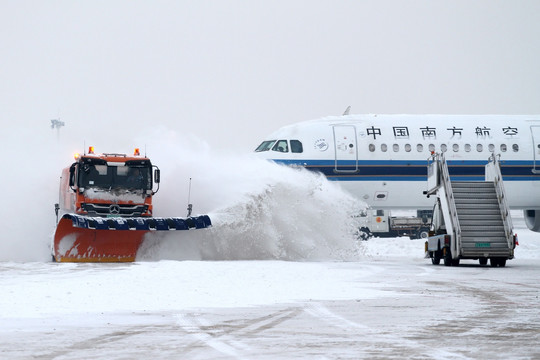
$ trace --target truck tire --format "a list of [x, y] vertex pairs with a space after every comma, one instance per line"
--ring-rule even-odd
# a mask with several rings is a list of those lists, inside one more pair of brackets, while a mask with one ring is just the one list
[[425, 228], [422, 228], [417, 232], [416, 237], [418, 239], [422, 239], [426, 240], [429, 236], [429, 230]]
[[433, 256], [431, 259], [433, 265], [439, 265], [440, 263], [441, 258], [439, 257]]
[[480, 258], [479, 259], [479, 264], [483, 266], [487, 265], [488, 259], [489, 258], [482, 257]]
[[452, 260], [450, 256], [445, 256], [444, 259], [444, 266], [452, 266]]
[[447, 266], [459, 266], [460, 260], [459, 258], [455, 259], [452, 258], [450, 253], [449, 250], [444, 258], [444, 265]]
[[364, 241], [366, 241], [373, 236], [373, 235], [368, 228], [363, 227], [359, 229], [358, 234], [358, 238]]
[[491, 267], [505, 267], [507, 258], [500, 258], [496, 257], [494, 258], [490, 258], [490, 263]]

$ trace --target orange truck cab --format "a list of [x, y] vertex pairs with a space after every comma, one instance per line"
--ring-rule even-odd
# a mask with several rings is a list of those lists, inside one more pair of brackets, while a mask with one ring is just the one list
[[[60, 184], [60, 190], [59, 209], [62, 214], [69, 213], [101, 217], [149, 217], [153, 215], [152, 198], [159, 188], [160, 172], [158, 168], [152, 164], [149, 158], [140, 155], [137, 148], [133, 156], [122, 154], [94, 154], [92, 146], [89, 153], [81, 156], [76, 156], [76, 160], [70, 167], [63, 169]], [[158, 185], [154, 192], [154, 183]]]

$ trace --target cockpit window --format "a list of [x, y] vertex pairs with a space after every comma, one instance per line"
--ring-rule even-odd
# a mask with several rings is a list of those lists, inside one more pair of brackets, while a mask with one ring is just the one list
[[298, 140], [290, 140], [291, 152], [294, 153], [301, 153], [303, 152], [303, 148], [302, 143]]
[[273, 151], [284, 152], [288, 152], [288, 145], [287, 140], [278, 140], [277, 142], [272, 149]]
[[267, 151], [271, 149], [273, 144], [277, 141], [275, 140], [271, 140], [267, 141], [263, 141], [256, 149], [255, 152], [258, 152]]

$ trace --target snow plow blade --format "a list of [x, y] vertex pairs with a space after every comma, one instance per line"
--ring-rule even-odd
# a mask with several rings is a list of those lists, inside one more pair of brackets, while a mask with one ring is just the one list
[[211, 220], [207, 215], [185, 218], [123, 218], [119, 217], [111, 218], [90, 217], [72, 214], [64, 214], [58, 223], [54, 237], [53, 248], [53, 260], [59, 262], [135, 262], [136, 255], [146, 233], [153, 231], [169, 231], [207, 228], [211, 226]]

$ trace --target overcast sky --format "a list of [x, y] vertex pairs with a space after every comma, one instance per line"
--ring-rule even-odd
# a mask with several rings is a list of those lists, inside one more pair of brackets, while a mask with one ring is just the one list
[[163, 126], [174, 131], [191, 133], [208, 142], [212, 148], [251, 151], [270, 132], [289, 123], [342, 113], [349, 104], [353, 113], [540, 113], [540, 1], [360, 1], [287, 0], [283, 1], [2, 1], [0, 5], [0, 113], [3, 132], [10, 128], [22, 140], [29, 129], [44, 136], [54, 136], [48, 120], [59, 117], [67, 124], [60, 134], [81, 149], [84, 141], [103, 149], [120, 140], [129, 145], [152, 127]]

